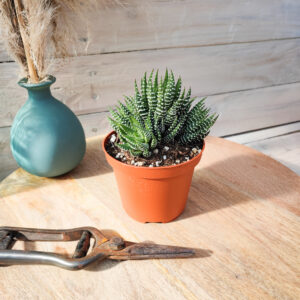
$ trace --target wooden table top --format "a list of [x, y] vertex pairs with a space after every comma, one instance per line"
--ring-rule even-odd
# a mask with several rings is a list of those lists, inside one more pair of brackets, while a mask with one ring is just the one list
[[[39, 178], [19, 169], [6, 178], [0, 185], [0, 226], [12, 226], [50, 228], [68, 228], [84, 226], [93, 226], [103, 230], [108, 234], [114, 234], [115, 230], [125, 239], [133, 241], [153, 241], [157, 243], [198, 248], [196, 258], [185, 259], [133, 261], [117, 262], [106, 260], [85, 270], [73, 272], [49, 266], [20, 266], [0, 267], [0, 299], [34, 299], [40, 297], [44, 299], [245, 299], [299, 299], [300, 292], [299, 271], [300, 221], [300, 177], [276, 161], [250, 148], [218, 138], [207, 137], [207, 145], [200, 164], [196, 167], [186, 209], [179, 218], [169, 224], [141, 224], [128, 217], [122, 208], [112, 169], [107, 164], [100, 146], [101, 138], [97, 137], [88, 140], [88, 150], [83, 162], [71, 173], [56, 179]], [[76, 243], [39, 243], [19, 242], [18, 249], [66, 252], [73, 253]]]

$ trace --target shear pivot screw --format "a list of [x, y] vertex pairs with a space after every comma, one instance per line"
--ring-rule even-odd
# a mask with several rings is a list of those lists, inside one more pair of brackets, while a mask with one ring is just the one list
[[113, 239], [111, 240], [109, 245], [110, 249], [115, 250], [120, 250], [124, 248], [125, 247], [125, 243], [123, 239], [119, 237], [113, 237], [115, 238], [111, 238]]

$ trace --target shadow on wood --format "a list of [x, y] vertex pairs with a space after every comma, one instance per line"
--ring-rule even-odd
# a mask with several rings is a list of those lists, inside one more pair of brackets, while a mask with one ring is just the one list
[[[235, 205], [239, 205], [247, 201], [262, 201], [269, 200], [285, 208], [293, 213], [300, 214], [299, 205], [294, 201], [282, 201], [282, 199], [296, 199], [291, 196], [300, 193], [300, 181], [298, 176], [286, 167], [264, 155], [258, 152], [256, 152], [251, 155], [243, 155], [232, 157], [208, 166], [201, 168], [201, 162], [194, 174], [188, 200], [184, 211], [176, 221], [196, 216]], [[283, 180], [283, 178], [289, 178], [290, 180]]]

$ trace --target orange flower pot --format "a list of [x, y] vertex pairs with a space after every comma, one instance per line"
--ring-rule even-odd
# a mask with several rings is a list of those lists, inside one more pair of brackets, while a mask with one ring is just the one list
[[193, 174], [195, 166], [199, 163], [205, 147], [205, 142], [201, 152], [195, 157], [186, 162], [172, 166], [152, 167], [154, 168], [136, 166], [124, 164], [108, 154], [105, 148], [105, 146], [111, 135], [116, 132], [110, 132], [103, 141], [102, 146], [104, 152], [107, 160], [113, 169], [115, 174], [123, 206], [128, 215], [140, 222], [161, 222], [165, 223], [174, 219], [180, 215], [184, 209], [187, 200]]

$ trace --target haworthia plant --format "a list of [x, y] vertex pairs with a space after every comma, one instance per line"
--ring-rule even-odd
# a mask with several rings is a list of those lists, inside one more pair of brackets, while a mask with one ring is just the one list
[[120, 140], [118, 144], [120, 148], [128, 151], [135, 156], [151, 157], [151, 150], [158, 146], [175, 143], [186, 145], [198, 143], [202, 141], [209, 133], [210, 129], [218, 118], [217, 114], [211, 114], [210, 109], [205, 107], [205, 97], [193, 105], [196, 98], [191, 98], [191, 90], [182, 89], [182, 81], [180, 77], [176, 81], [173, 72], [166, 71], [164, 78], [158, 79], [158, 71], [154, 74], [153, 70], [148, 78], [146, 72], [141, 80], [140, 90], [135, 80], [135, 95], [132, 97], [125, 97], [125, 102], [118, 105], [115, 110], [111, 110], [111, 115], [109, 119], [113, 128], [117, 133]]

